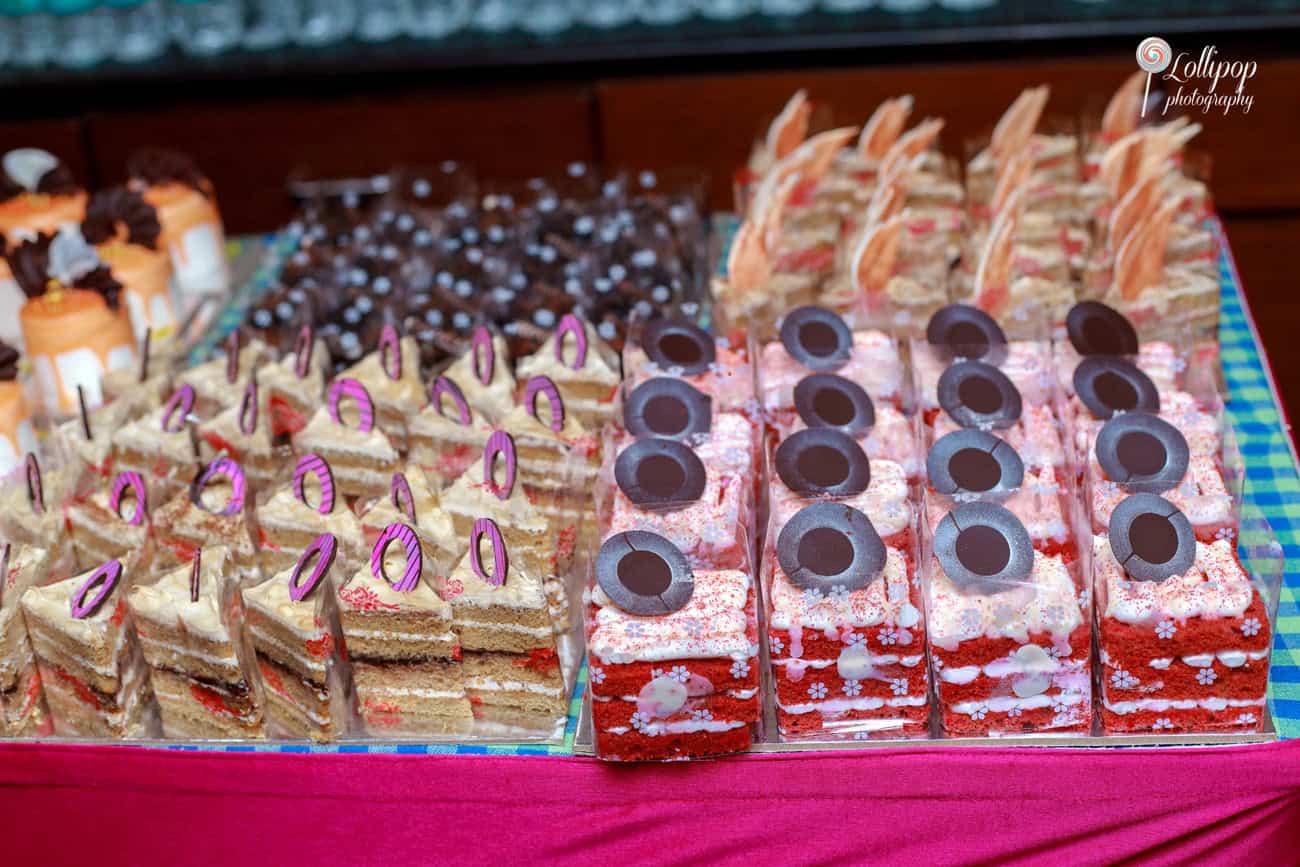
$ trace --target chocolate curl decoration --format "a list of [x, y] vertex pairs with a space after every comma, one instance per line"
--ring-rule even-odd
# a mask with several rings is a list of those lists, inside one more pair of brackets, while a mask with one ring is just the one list
[[49, 248], [54, 236], [49, 233], [39, 233], [34, 239], [26, 240], [9, 250], [6, 257], [14, 279], [18, 284], [27, 298], [36, 299], [44, 295], [49, 281]]
[[161, 233], [161, 226], [155, 209], [137, 192], [124, 187], [117, 187], [98, 192], [91, 197], [86, 209], [86, 214], [81, 227], [82, 236], [92, 244], [98, 245], [112, 241], [124, 235], [126, 242], [156, 251]]
[[319, 514], [326, 515], [332, 513], [335, 505], [335, 493], [332, 472], [327, 461], [315, 453], [307, 453], [300, 458], [295, 468], [293, 483], [294, 494], [304, 505], [308, 505], [305, 492], [305, 477], [310, 474], [317, 477], [321, 492], [321, 501], [315, 508]]
[[[192, 412], [196, 398], [195, 392], [192, 386], [185, 384], [179, 387], [165, 405], [161, 423], [162, 430], [166, 433], [177, 433], [183, 430], [188, 418]], [[179, 413], [180, 425], [176, 426], [171, 425]]]
[[141, 358], [138, 381], [142, 383], [148, 380], [148, 371], [150, 360], [150, 354], [152, 334], [152, 328], [150, 325], [146, 330], [142, 345]]
[[431, 387], [431, 402], [436, 411], [444, 418], [448, 418], [443, 408], [441, 397], [445, 395], [451, 398], [457, 410], [460, 426], [469, 426], [472, 420], [470, 407], [461, 390], [455, 382], [446, 376], [440, 375], [434, 381]]
[[380, 363], [386, 375], [393, 381], [400, 381], [402, 370], [402, 360], [400, 340], [395, 327], [391, 323], [387, 323], [382, 327], [379, 342]]
[[345, 378], [337, 380], [331, 385], [328, 397], [328, 405], [331, 418], [337, 424], [343, 424], [339, 409], [340, 400], [345, 396], [352, 397], [357, 404], [359, 415], [358, 432], [367, 434], [374, 429], [374, 404], [366, 388], [357, 379]]
[[[109, 500], [110, 509], [121, 519], [134, 526], [139, 526], [143, 524], [147, 510], [146, 488], [143, 478], [139, 473], [132, 471], [126, 471], [118, 474], [114, 481]], [[135, 496], [135, 509], [129, 519], [122, 515], [122, 502], [128, 487]]]
[[[378, 580], [382, 580], [390, 584], [396, 592], [407, 592], [415, 588], [419, 580], [423, 567], [423, 554], [417, 537], [412, 527], [399, 523], [391, 523], [383, 530], [372, 549], [371, 560], [372, 575]], [[397, 583], [393, 583], [384, 570], [385, 549], [394, 541], [399, 541], [403, 546], [406, 557], [406, 562], [402, 577]]]
[[315, 338], [314, 331], [311, 324], [301, 326], [293, 348], [295, 360], [294, 371], [298, 379], [305, 379], [310, 371]]
[[[327, 533], [322, 533], [304, 551], [294, 568], [289, 579], [289, 594], [291, 599], [296, 602], [302, 601], [310, 594], [333, 565], [337, 551], [337, 541], [334, 535]], [[314, 557], [316, 562], [307, 581], [303, 584], [302, 577], [307, 565]]]
[[250, 381], [243, 394], [240, 407], [238, 421], [240, 430], [247, 436], [252, 436], [255, 432], [258, 421], [258, 386], [255, 378]]
[[43, 489], [41, 470], [35, 454], [28, 452], [25, 458], [25, 473], [28, 492], [28, 499], [32, 509], [37, 514], [44, 514], [46, 510]]
[[[71, 598], [70, 603], [71, 616], [75, 619], [83, 619], [94, 614], [116, 587], [122, 575], [122, 566], [118, 560], [111, 560], [104, 563], [95, 570]], [[88, 601], [87, 596], [93, 591], [97, 591]]]
[[[510, 497], [515, 482], [517, 461], [515, 446], [512, 437], [504, 431], [493, 431], [486, 444], [483, 457], [484, 477], [484, 484], [488, 491], [499, 499], [504, 501]], [[494, 476], [494, 468], [498, 456], [505, 460], [506, 476], [504, 485], [497, 485]]]
[[495, 355], [491, 333], [486, 326], [480, 325], [475, 328], [471, 341], [472, 368], [477, 379], [484, 385], [489, 385], [493, 378], [495, 362]]
[[402, 473], [398, 472], [393, 474], [390, 485], [390, 496], [393, 506], [400, 512], [406, 515], [412, 523], [416, 523], [415, 508], [413, 494], [408, 481]]
[[[585, 365], [588, 346], [586, 333], [581, 321], [574, 314], [570, 313], [562, 317], [555, 333], [555, 354], [558, 361], [576, 371], [582, 369]], [[568, 336], [572, 337], [575, 353], [574, 363], [570, 365], [565, 362], [564, 355], [566, 340]]]
[[0, 342], [0, 381], [15, 381], [18, 376], [18, 367], [20, 356], [18, 350], [7, 344]]
[[76, 385], [80, 415], [82, 423], [84, 436], [87, 441], [92, 441], [93, 439], [89, 417], [84, 394], [84, 387], [80, 384]]
[[190, 599], [193, 604], [199, 602], [201, 574], [201, 567], [202, 547], [195, 549], [195, 556], [192, 565], [192, 569], [190, 579]]
[[[540, 423], [547, 425], [552, 432], [558, 433], [563, 430], [565, 414], [563, 402], [555, 383], [547, 376], [535, 376], [530, 379], [526, 385], [524, 401], [530, 415]], [[538, 412], [537, 401], [538, 396], [545, 396], [550, 404], [550, 417], [549, 422], [543, 422]]]
[[[476, 518], [472, 527], [470, 545], [471, 566], [476, 575], [490, 585], [499, 587], [504, 585], [508, 569], [508, 557], [505, 544], [499, 529], [493, 520], [486, 518]], [[481, 561], [480, 542], [485, 535], [488, 539], [493, 551], [493, 569], [491, 573], [486, 572]]]
[[241, 341], [239, 330], [235, 328], [226, 338], [226, 354], [227, 358], [226, 369], [226, 377], [229, 384], [233, 385], [237, 381], [239, 369], [239, 357]]
[[242, 511], [246, 496], [246, 483], [244, 473], [238, 464], [230, 458], [223, 457], [212, 461], [202, 473], [197, 477], [190, 490], [191, 501], [200, 508], [204, 508], [201, 498], [202, 491], [211, 480], [218, 476], [226, 476], [232, 487], [230, 498], [225, 507], [214, 513], [221, 516], [233, 516]]

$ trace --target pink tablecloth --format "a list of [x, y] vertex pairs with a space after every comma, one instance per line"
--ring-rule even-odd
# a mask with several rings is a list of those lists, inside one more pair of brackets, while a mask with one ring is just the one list
[[1198, 858], [1232, 864], [1280, 864], [1300, 861], [1300, 740], [1269, 745], [1181, 750], [903, 749], [860, 753], [784, 754], [677, 765], [614, 767], [579, 758], [431, 756], [222, 754], [96, 747], [0, 746], [0, 863], [191, 864], [511, 864], [568, 860], [602, 864], [795, 863], [872, 860], [894, 864], [999, 863], [1093, 864], [1140, 858], [1146, 863], [1181, 863]]

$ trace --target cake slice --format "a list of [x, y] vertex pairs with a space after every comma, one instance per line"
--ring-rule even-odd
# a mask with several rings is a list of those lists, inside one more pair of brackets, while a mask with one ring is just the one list
[[[387, 491], [392, 474], [400, 469], [399, 455], [389, 438], [375, 425], [375, 407], [365, 387], [355, 379], [337, 379], [330, 387], [328, 405], [317, 410], [308, 425], [294, 437], [294, 446], [299, 453], [314, 453], [328, 461], [333, 471], [338, 491], [343, 495], [367, 498], [383, 496]], [[355, 403], [355, 408], [345, 412], [340, 404], [346, 397]]]
[[274, 735], [324, 742], [332, 741], [348, 731], [350, 689], [331, 574], [338, 542], [326, 533], [309, 546], [293, 569], [282, 572], [260, 584], [241, 590], [247, 616], [247, 627], [255, 650], [257, 663], [266, 691], [266, 708]]
[[480, 454], [492, 428], [481, 411], [471, 407], [460, 386], [445, 374], [436, 378], [431, 388], [430, 401], [419, 413], [409, 418], [407, 422], [411, 461], [422, 468], [439, 489], [445, 487], [457, 479]]
[[417, 467], [408, 464], [405, 472], [394, 474], [388, 496], [375, 500], [359, 517], [365, 547], [372, 547], [385, 529], [395, 523], [409, 524], [417, 533], [425, 560], [431, 572], [440, 570], [444, 573], [454, 565], [464, 553], [467, 536], [457, 534], [451, 517], [441, 509], [438, 495], [428, 483], [424, 473]]
[[506, 416], [515, 405], [515, 379], [512, 371], [508, 347], [505, 338], [483, 326], [478, 326], [473, 332], [470, 350], [453, 362], [441, 374], [460, 386], [471, 408], [494, 424]]
[[56, 428], [57, 440], [62, 448], [82, 464], [88, 475], [103, 479], [111, 478], [113, 465], [113, 436], [119, 429], [142, 414], [127, 399], [104, 404], [80, 417], [65, 421]]
[[218, 545], [227, 548], [230, 573], [241, 583], [256, 581], [261, 575], [251, 528], [251, 502], [241, 467], [229, 458], [218, 458], [203, 469], [186, 492], [179, 494], [154, 513], [153, 524], [160, 555], [159, 567], [190, 563], [195, 558], [197, 549]]
[[271, 357], [268, 347], [258, 339], [245, 341], [238, 331], [232, 331], [225, 340], [224, 351], [205, 363], [191, 367], [175, 377], [176, 388], [190, 386], [195, 392], [195, 411], [199, 418], [210, 418], [230, 406], [237, 406], [244, 389], [255, 373]]
[[28, 546], [6, 545], [0, 567], [0, 646], [0, 733], [7, 737], [26, 737], [51, 734], [52, 726], [44, 700], [40, 674], [21, 609], [21, 598], [29, 588], [48, 581], [49, 554], [43, 549]]
[[337, 557], [344, 572], [355, 571], [365, 562], [366, 552], [360, 522], [335, 490], [332, 472], [328, 463], [318, 455], [307, 453], [298, 459], [292, 484], [282, 486], [257, 512], [259, 554], [264, 575], [273, 575], [293, 568], [301, 554], [324, 532], [339, 539]]
[[137, 472], [146, 482], [151, 500], [150, 505], [156, 507], [175, 495], [192, 477], [198, 458], [193, 427], [197, 420], [195, 413], [195, 393], [192, 388], [181, 386], [173, 393], [166, 405], [122, 427], [113, 434], [113, 466], [117, 472]]
[[134, 472], [118, 473], [111, 484], [100, 485], [88, 498], [71, 503], [67, 510], [67, 524], [78, 559], [83, 563], [98, 563], [120, 558], [135, 550], [145, 559], [146, 550], [151, 544], [147, 494], [144, 479]]
[[257, 380], [268, 395], [271, 418], [272, 432], [275, 437], [295, 434], [304, 428], [324, 398], [329, 356], [325, 343], [315, 337], [311, 326], [305, 326], [293, 350], [278, 361], [265, 363], [257, 372]]
[[378, 349], [341, 373], [339, 377], [354, 379], [365, 387], [373, 401], [376, 427], [384, 434], [399, 452], [407, 451], [407, 417], [419, 403], [423, 389], [419, 375], [419, 348], [413, 336], [400, 337], [392, 324], [386, 324], [381, 332]]
[[385, 527], [372, 553], [371, 562], [352, 575], [346, 584], [338, 588], [338, 606], [354, 680], [358, 712], [367, 733], [374, 737], [463, 734], [470, 731], [474, 719], [464, 682], [459, 641], [453, 627], [453, 608], [437, 594], [432, 584], [437, 574], [435, 564], [424, 559], [415, 528], [396, 522]]
[[151, 732], [153, 695], [147, 666], [138, 646], [126, 599], [134, 563], [130, 557], [125, 561], [111, 560], [87, 572], [48, 585], [30, 587], [21, 598], [23, 613], [57, 735], [111, 738], [142, 738]]
[[65, 505], [76, 497], [83, 472], [79, 466], [65, 466], [43, 469], [41, 462], [34, 453], [27, 453], [23, 466], [11, 472], [0, 489], [0, 535], [9, 542], [50, 550], [54, 562], [75, 561], [70, 538], [66, 531]]
[[200, 442], [200, 453], [203, 460], [210, 461], [221, 455], [234, 459], [243, 470], [249, 483], [256, 492], [272, 485], [281, 474], [282, 461], [272, 447], [272, 419], [267, 392], [261, 388], [256, 380], [250, 380], [246, 386], [239, 403], [223, 410], [215, 416], [200, 422], [197, 429]]
[[245, 642], [237, 585], [226, 550], [220, 546], [202, 549], [193, 563], [180, 566], [160, 576], [155, 582], [131, 587], [128, 600], [141, 648], [151, 670], [150, 678], [160, 709], [164, 737], [187, 739], [265, 739], [266, 723], [250, 652]]
[[621, 378], [618, 357], [597, 334], [589, 322], [573, 314], [566, 314], [538, 351], [519, 362], [516, 372], [521, 385], [538, 376], [546, 377], [557, 386], [567, 408], [587, 431], [598, 432], [613, 415], [615, 398]]

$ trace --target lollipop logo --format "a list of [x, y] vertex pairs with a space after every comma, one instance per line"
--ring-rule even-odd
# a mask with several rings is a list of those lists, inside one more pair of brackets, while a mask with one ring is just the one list
[[[1246, 85], [1259, 70], [1256, 62], [1248, 60], [1230, 60], [1221, 58], [1215, 45], [1203, 46], [1198, 57], [1182, 51], [1174, 55], [1166, 41], [1158, 37], [1148, 37], [1139, 44], [1136, 54], [1139, 67], [1147, 73], [1147, 93], [1149, 97], [1151, 76], [1158, 73], [1163, 81], [1176, 83], [1177, 90], [1166, 95], [1162, 114], [1167, 114], [1171, 107], [1195, 109], [1207, 114], [1212, 108], [1221, 109], [1226, 116], [1235, 108], [1248, 114], [1253, 106], [1253, 96], [1246, 91]], [[1148, 100], [1144, 97], [1142, 111], [1144, 116]], [[1166, 85], [1167, 92], [1173, 87]]]
[[1144, 39], [1139, 43], [1136, 54], [1137, 62], [1140, 68], [1147, 73], [1147, 77], [1140, 113], [1144, 118], [1149, 97], [1151, 79], [1153, 74], [1160, 73], [1167, 69], [1171, 61], [1171, 49], [1169, 43], [1159, 37], [1151, 36]]

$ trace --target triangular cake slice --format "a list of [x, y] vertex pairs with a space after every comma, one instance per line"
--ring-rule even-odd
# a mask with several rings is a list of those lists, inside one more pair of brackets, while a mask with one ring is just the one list
[[589, 322], [571, 314], [562, 317], [558, 327], [536, 353], [520, 361], [516, 373], [521, 386], [535, 376], [545, 376], [555, 383], [564, 399], [566, 408], [589, 431], [598, 432], [613, 414], [615, 397], [621, 379], [618, 357], [598, 335]]

